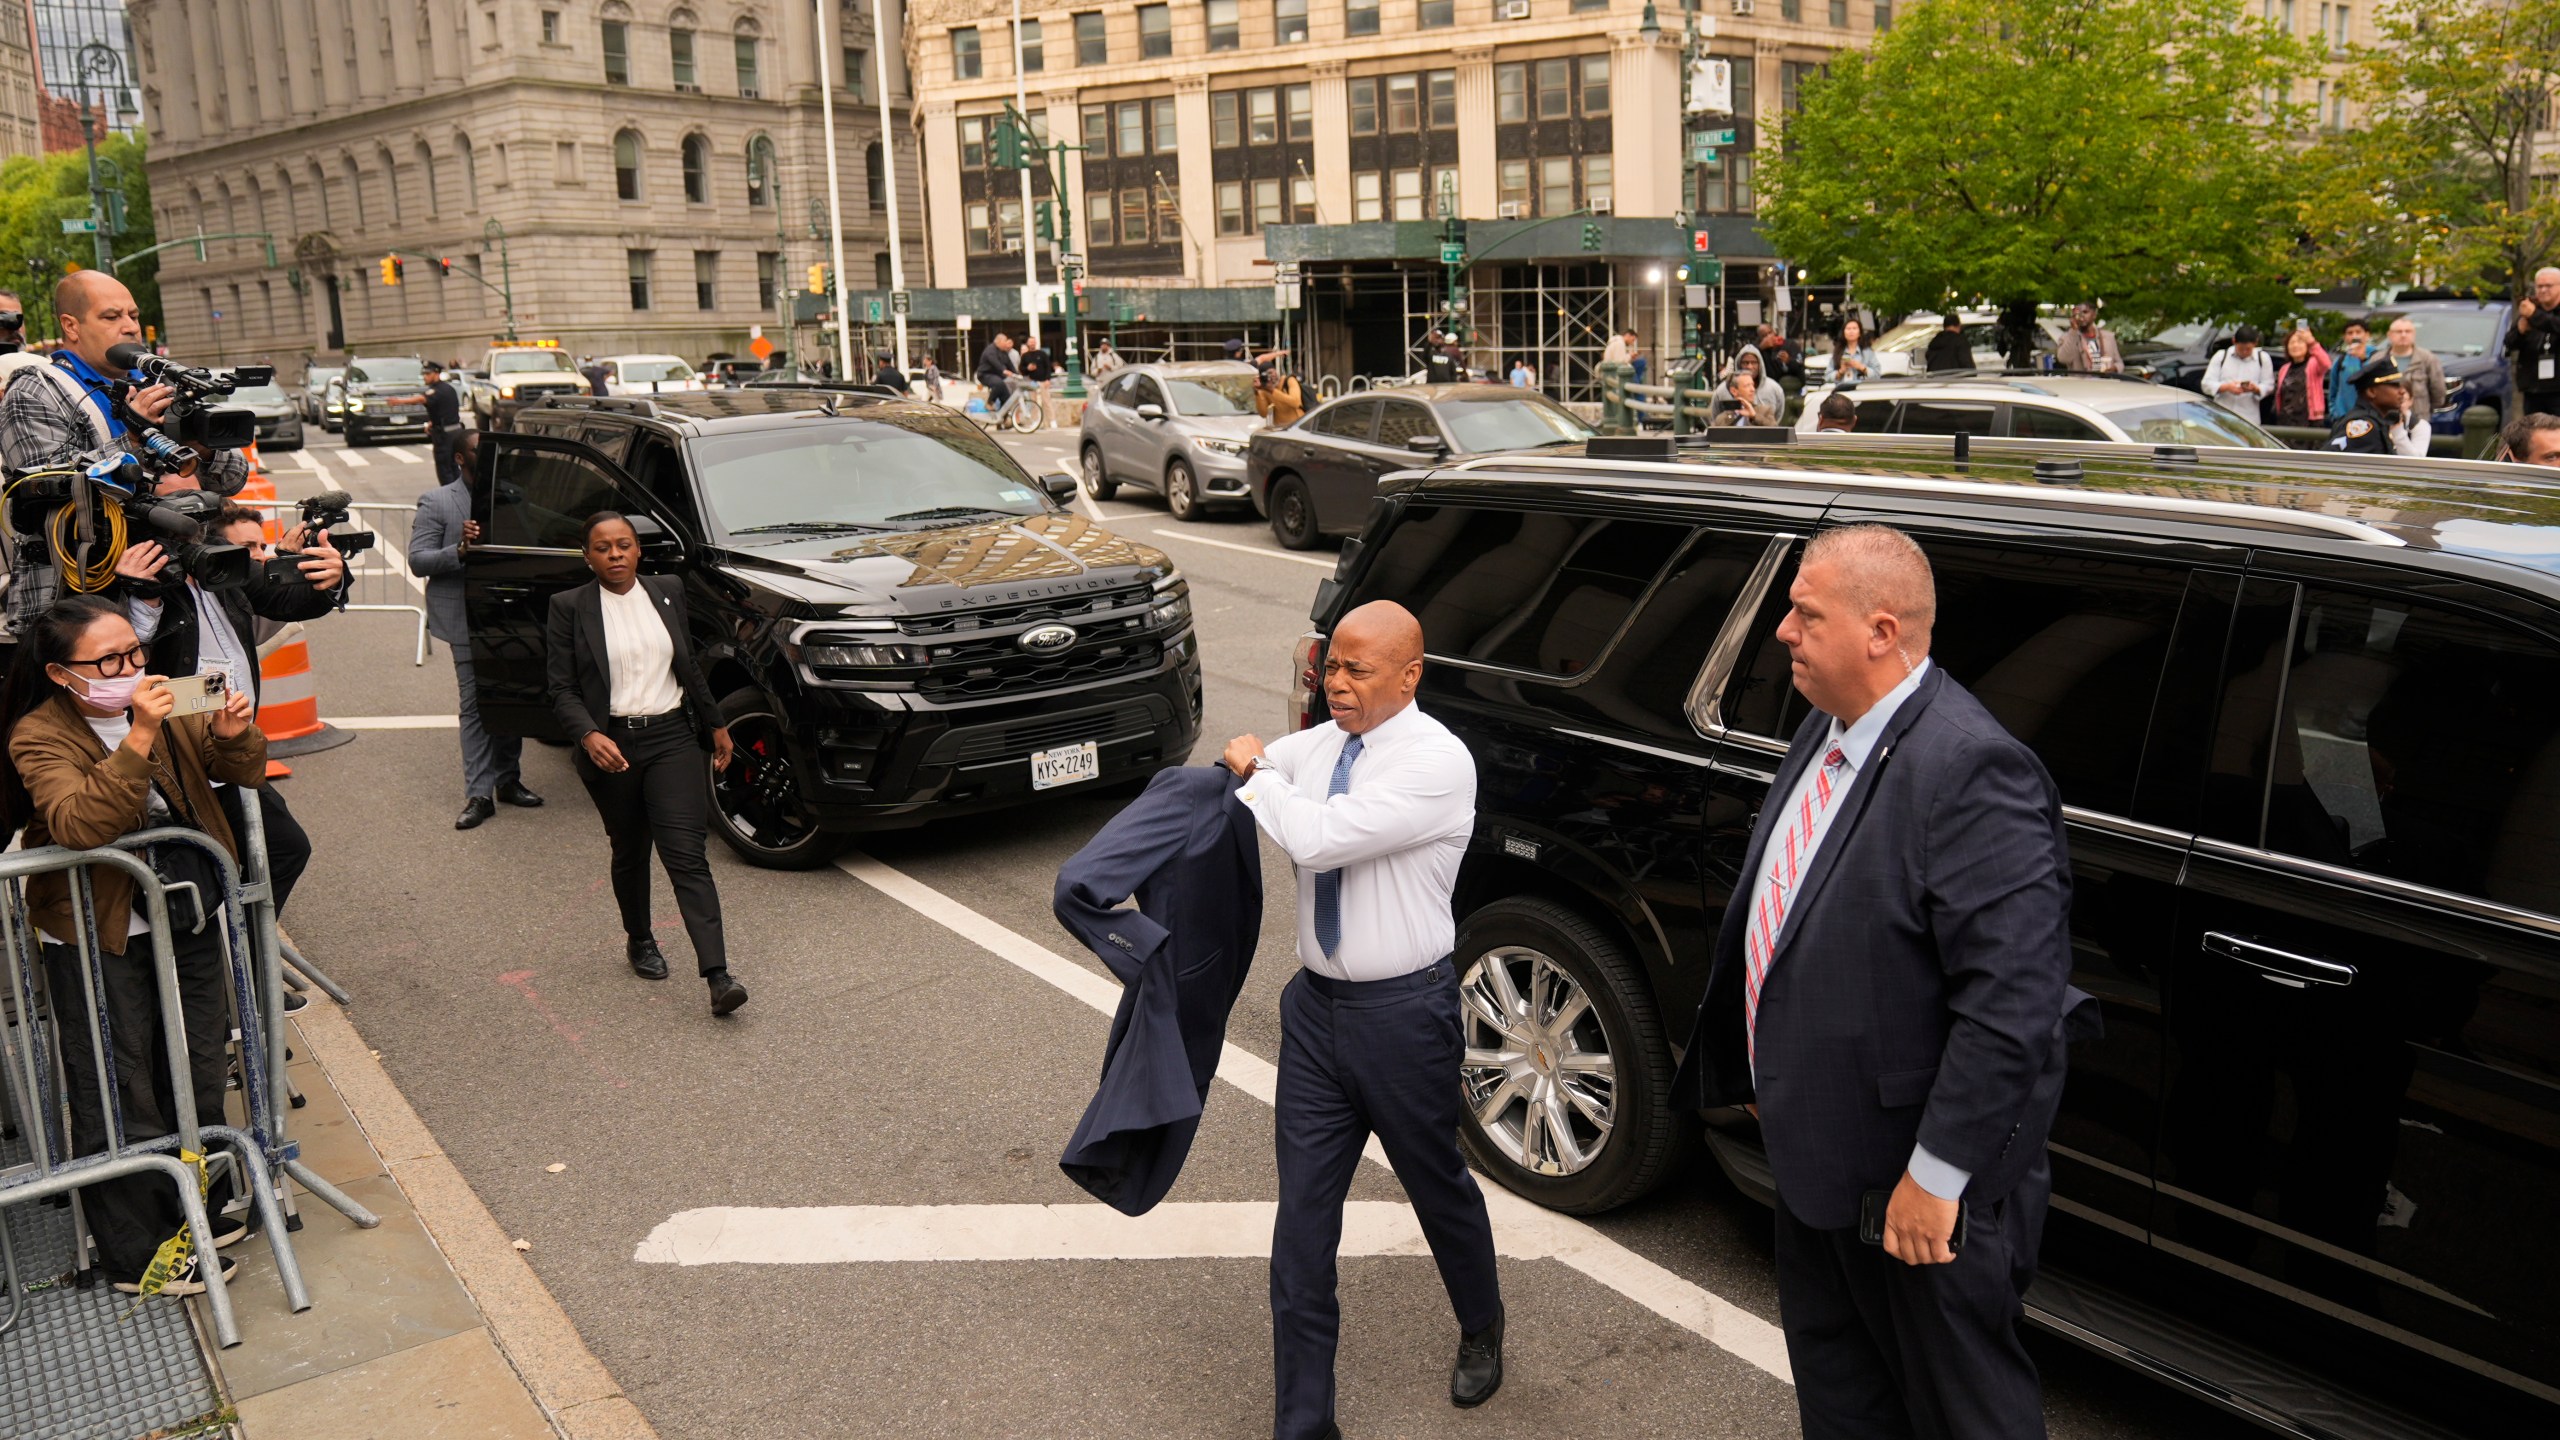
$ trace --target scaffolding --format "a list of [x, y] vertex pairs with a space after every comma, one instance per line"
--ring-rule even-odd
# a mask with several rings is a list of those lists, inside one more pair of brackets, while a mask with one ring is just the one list
[[[1612, 331], [1637, 314], [1649, 292], [1627, 282], [1612, 262], [1596, 259], [1586, 263], [1488, 265], [1468, 270], [1461, 283], [1467, 306], [1467, 364], [1492, 379], [1505, 379], [1514, 360], [1527, 359], [1543, 393], [1568, 402], [1599, 402], [1597, 368]], [[1425, 370], [1428, 335], [1447, 320], [1447, 271], [1432, 264], [1352, 262], [1307, 265], [1301, 325], [1301, 375], [1317, 383], [1330, 376], [1342, 388], [1401, 381]]]

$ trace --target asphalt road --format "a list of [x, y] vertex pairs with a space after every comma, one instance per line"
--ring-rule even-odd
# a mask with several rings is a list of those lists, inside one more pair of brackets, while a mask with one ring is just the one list
[[[354, 744], [297, 759], [284, 789], [319, 849], [285, 922], [306, 951], [356, 994], [353, 1018], [428, 1124], [633, 1399], [668, 1440], [748, 1436], [1262, 1436], [1271, 1420], [1266, 1272], [1250, 1210], [1201, 1210], [1203, 1234], [1148, 1258], [736, 1260], [761, 1247], [805, 1259], [792, 1227], [903, 1226], [941, 1206], [1092, 1206], [1054, 1164], [1089, 1095], [1107, 1032], [1108, 980], [1047, 913], [1055, 871], [1117, 803], [1094, 795], [867, 841], [835, 868], [793, 875], [751, 869], [713, 845], [735, 970], [755, 1000], [727, 1021], [710, 1017], [662, 876], [656, 913], [677, 978], [652, 984], [628, 973], [606, 883], [605, 839], [561, 749], [528, 745], [524, 778], [550, 802], [460, 834], [457, 741], [451, 728], [364, 728]], [[1444, 1397], [1456, 1330], [1427, 1256], [1382, 1252], [1344, 1260], [1340, 1415], [1350, 1436], [1794, 1436], [1793, 1394], [1768, 1346], [1776, 1316], [1769, 1218], [1703, 1162], [1623, 1212], [1561, 1229], [1584, 1258], [1505, 1258], [1509, 1378], [1491, 1405], [1460, 1413]], [[1190, 571], [1209, 685], [1203, 763], [1229, 734], [1281, 725], [1290, 649], [1329, 557], [1282, 553], [1248, 513], [1185, 526], [1127, 490], [1100, 515]], [[324, 718], [450, 716], [454, 683], [444, 649], [413, 665], [414, 617], [373, 612], [326, 619], [311, 636]], [[2055, 1436], [2217, 1437], [2256, 1433], [2060, 1342], [2037, 1338]], [[1233, 1053], [1206, 1117], [1174, 1204], [1247, 1205], [1272, 1199], [1271, 1114]], [[327, 487], [404, 505], [433, 483], [423, 444], [348, 452], [315, 431], [313, 449], [268, 456], [287, 499]], [[1249, 1058], [1278, 1054], [1277, 993], [1291, 972], [1289, 869], [1268, 852], [1265, 945], [1229, 1035]], [[1050, 1217], [1011, 1209], [972, 1247], [920, 1241], [909, 1258], [1029, 1243]], [[1008, 440], [1034, 471], [1068, 468], [1073, 435]], [[1364, 1165], [1353, 1200], [1399, 1201], [1390, 1173]], [[796, 1212], [689, 1215], [715, 1206]]]

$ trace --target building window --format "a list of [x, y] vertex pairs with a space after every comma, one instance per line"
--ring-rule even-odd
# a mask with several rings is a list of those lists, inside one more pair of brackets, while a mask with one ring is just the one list
[[998, 244], [1003, 253], [1018, 254], [1023, 250], [1023, 207], [1019, 200], [999, 200], [997, 207]]
[[1394, 202], [1394, 218], [1400, 221], [1427, 219], [1424, 201], [1424, 177], [1421, 169], [1399, 169], [1391, 173]]
[[1824, 67], [1816, 63], [1788, 61], [1781, 64], [1782, 106], [1786, 113], [1793, 114], [1800, 108], [1802, 87], [1805, 81], [1821, 74]]
[[609, 84], [627, 86], [630, 82], [630, 69], [628, 48], [629, 22], [618, 20], [604, 20], [601, 25], [605, 81]]
[[693, 255], [697, 310], [710, 311], [717, 308], [717, 273], [719, 254], [715, 251], [695, 251]]
[[1576, 209], [1573, 192], [1573, 160], [1568, 157], [1548, 157], [1540, 161], [1540, 213], [1549, 216], [1562, 215]]
[[1780, 18], [1791, 23], [1799, 23], [1802, 19], [1802, 7], [1801, 0], [1780, 0]]
[[1274, 44], [1304, 43], [1309, 37], [1308, 12], [1308, 0], [1275, 0], [1274, 15]]
[[1431, 218], [1448, 219], [1457, 213], [1459, 186], [1459, 171], [1454, 167], [1442, 167], [1433, 171], [1429, 179], [1429, 203], [1432, 213]]
[[1586, 207], [1597, 212], [1613, 211], [1613, 157], [1606, 155], [1588, 155], [1583, 158], [1583, 202]]
[[628, 280], [631, 308], [637, 312], [651, 309], [651, 266], [653, 252], [646, 250], [631, 250], [626, 252]]
[[1238, 49], [1240, 42], [1239, 0], [1206, 0], [1205, 7], [1207, 49], [1213, 52]]
[[1502, 160], [1499, 167], [1499, 201], [1504, 210], [1511, 215], [1522, 215], [1528, 212], [1530, 199], [1529, 182], [1529, 163], [1525, 160]]
[[1146, 154], [1146, 110], [1143, 102], [1129, 101], [1116, 105], [1117, 132], [1116, 153], [1122, 157], [1134, 157]]
[[842, 83], [849, 99], [855, 102], [866, 101], [868, 63], [867, 50], [846, 45], [843, 49], [844, 72]]
[[542, 43], [549, 45], [560, 44], [560, 29], [561, 11], [545, 9], [540, 14]]
[[978, 29], [974, 27], [961, 27], [950, 30], [954, 79], [973, 80], [982, 77], [983, 70]]
[[1519, 123], [1528, 121], [1527, 68], [1525, 64], [1512, 63], [1495, 66], [1497, 123]]
[[779, 178], [774, 172], [775, 161], [772, 143], [767, 138], [759, 137], [749, 143], [747, 155], [747, 193], [749, 206], [756, 208], [765, 207], [773, 202], [773, 186]]
[[779, 298], [780, 255], [776, 252], [759, 252], [757, 258], [758, 307], [770, 311], [777, 306]]
[[1833, 27], [1845, 29], [1849, 24], [1849, 0], [1829, 0], [1829, 22]]
[[695, 32], [687, 28], [672, 28], [669, 34], [672, 80], [675, 90], [691, 93], [699, 91], [695, 59]]
[[1345, 0], [1345, 33], [1350, 36], [1375, 35], [1380, 33], [1380, 0]]
[[682, 178], [686, 201], [693, 204], [706, 204], [710, 202], [709, 159], [709, 141], [699, 134], [685, 137], [681, 147]]
[[1316, 223], [1316, 188], [1313, 179], [1303, 174], [1291, 179], [1291, 223], [1308, 224]]
[[1387, 106], [1387, 129], [1394, 134], [1419, 130], [1419, 90], [1418, 77], [1412, 75], [1388, 76], [1386, 82]]
[[1216, 196], [1218, 233], [1223, 236], [1245, 234], [1244, 187], [1241, 181], [1227, 181], [1216, 184]]
[[873, 141], [867, 146], [864, 156], [866, 199], [869, 210], [876, 214], [886, 210], [887, 169], [883, 147], [880, 141]]
[[1080, 12], [1073, 17], [1078, 64], [1082, 66], [1102, 65], [1108, 62], [1106, 18], [1102, 12]]
[[761, 93], [757, 36], [747, 33], [740, 33], [734, 36], [734, 48], [738, 95], [743, 98], [759, 98]]
[[1881, 33], [1890, 31], [1893, 23], [1893, 0], [1876, 0], [1874, 7], [1874, 21], [1876, 32]]
[[1111, 155], [1113, 134], [1110, 108], [1106, 106], [1089, 106], [1082, 110], [1083, 142], [1087, 148], [1089, 159]]
[[1572, 0], [1571, 9], [1577, 13], [1587, 11], [1606, 10], [1609, 6], [1611, 0]]
[[[1148, 231], [1150, 206], [1147, 191], [1143, 189], [1131, 189], [1120, 193], [1120, 219], [1121, 243], [1131, 245], [1143, 245], [1149, 241]], [[1101, 197], [1105, 202], [1105, 226], [1109, 225], [1108, 204], [1110, 197], [1107, 193]], [[1164, 238], [1170, 240], [1173, 234], [1168, 230]]]
[[[555, 183], [576, 184], [581, 183], [578, 161], [578, 147], [575, 141], [555, 142]], [[363, 228], [360, 187], [355, 196], [358, 208], [358, 230]], [[350, 174], [351, 187], [357, 184], [356, 177]], [[636, 157], [636, 139], [633, 149]]]
[[1378, 83], [1374, 78], [1352, 79], [1347, 87], [1351, 134], [1356, 135], [1376, 135], [1379, 131]]
[[1383, 219], [1382, 194], [1382, 176], [1373, 172], [1356, 174], [1353, 178], [1354, 186], [1354, 220], [1360, 222], [1375, 222]]
[[1173, 48], [1170, 21], [1169, 4], [1141, 4], [1137, 9], [1142, 58], [1161, 58], [1171, 56]]
[[617, 198], [624, 201], [638, 201], [641, 197], [641, 148], [639, 138], [634, 131], [624, 130], [614, 136], [614, 161]]
[[1257, 144], [1276, 143], [1279, 138], [1278, 92], [1272, 89], [1264, 88], [1247, 92], [1248, 143]]
[[1285, 223], [1282, 182], [1277, 179], [1259, 179], [1254, 182], [1254, 223], [1257, 230]]
[[1581, 110], [1585, 117], [1605, 115], [1610, 111], [1610, 57], [1606, 54], [1583, 56], [1580, 63], [1581, 75]]
[[1541, 120], [1570, 118], [1572, 61], [1563, 57], [1536, 61], [1536, 115]]
[[1436, 129], [1455, 128], [1457, 121], [1457, 106], [1454, 70], [1437, 70], [1426, 73], [1425, 79], [1429, 127]]
[[967, 243], [970, 253], [977, 254], [991, 253], [992, 247], [989, 205], [982, 201], [968, 203], [965, 207], [965, 223], [967, 231]]
[[1216, 92], [1211, 95], [1213, 138], [1213, 146], [1217, 148], [1235, 147], [1241, 140], [1237, 92]]
[[961, 158], [964, 169], [981, 169], [986, 165], [986, 120], [982, 117], [962, 119], [959, 123]]
[[1154, 147], [1156, 153], [1164, 155], [1178, 154], [1179, 148], [1177, 111], [1175, 101], [1170, 98], [1158, 98], [1150, 102]]
[[1454, 23], [1454, 0], [1420, 0], [1418, 8], [1418, 26], [1423, 29], [1448, 27]]
[[1045, 67], [1041, 21], [1026, 19], [1017, 28], [1016, 39], [1022, 73], [1040, 73]]
[[1312, 139], [1312, 102], [1310, 85], [1301, 84], [1287, 87], [1284, 92], [1287, 121], [1287, 136], [1292, 142]]
[[1114, 197], [1110, 191], [1089, 191], [1087, 197], [1086, 241], [1089, 246], [1102, 247], [1114, 244]]
[[1159, 240], [1169, 243], [1185, 233], [1181, 219], [1178, 186], [1159, 181], [1152, 187], [1156, 202], [1155, 233]]

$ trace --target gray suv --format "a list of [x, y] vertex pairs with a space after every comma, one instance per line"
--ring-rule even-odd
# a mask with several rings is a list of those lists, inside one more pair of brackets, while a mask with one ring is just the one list
[[1210, 503], [1250, 503], [1245, 471], [1249, 435], [1264, 424], [1254, 407], [1255, 367], [1239, 361], [1134, 366], [1112, 376], [1085, 407], [1080, 434], [1080, 474], [1083, 491], [1097, 501], [1109, 499], [1123, 483], [1162, 493], [1174, 519], [1197, 520]]

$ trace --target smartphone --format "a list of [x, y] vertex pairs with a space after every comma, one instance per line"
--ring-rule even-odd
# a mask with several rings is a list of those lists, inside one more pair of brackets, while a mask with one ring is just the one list
[[[1859, 1239], [1866, 1244], [1881, 1246], [1884, 1238], [1885, 1219], [1892, 1192], [1879, 1189], [1862, 1193], [1859, 1222]], [[1969, 1210], [1959, 1202], [1958, 1216], [1948, 1242], [1950, 1253], [1960, 1254], [1964, 1246], [1968, 1225]]]
[[165, 685], [176, 700], [173, 715], [190, 715], [220, 710], [226, 702], [228, 691], [227, 676], [217, 672], [168, 680]]

